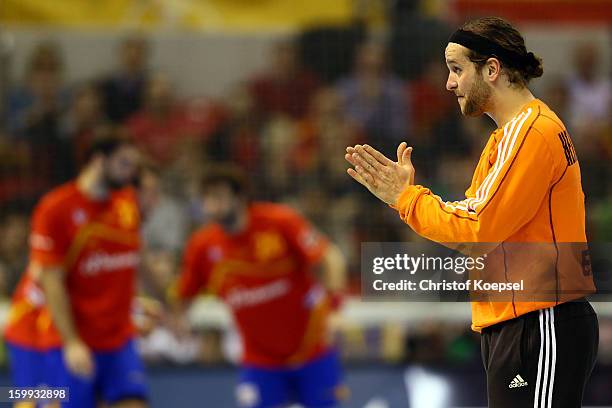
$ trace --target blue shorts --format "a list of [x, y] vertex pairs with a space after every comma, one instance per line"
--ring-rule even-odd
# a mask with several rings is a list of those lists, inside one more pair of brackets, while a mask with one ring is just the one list
[[299, 367], [293, 368], [272, 369], [250, 366], [243, 366], [240, 371], [239, 378], [239, 383], [236, 390], [236, 396], [239, 407], [250, 408], [267, 408], [283, 406], [289, 403], [298, 403], [307, 408], [327, 408], [337, 406], [341, 399], [344, 388], [342, 381], [342, 372], [338, 355], [334, 350]]
[[94, 375], [90, 378], [84, 378], [70, 373], [65, 366], [62, 349], [53, 349], [48, 354], [48, 371], [50, 385], [56, 387], [69, 387], [69, 401], [61, 404], [62, 408], [96, 408], [98, 398], [110, 404], [129, 399], [147, 400], [148, 390], [145, 381], [144, 367], [136, 349], [134, 340], [131, 340], [117, 350], [108, 352], [93, 352], [95, 366]]
[[46, 384], [46, 374], [47, 370], [46, 363], [46, 353], [7, 342], [7, 349], [10, 366], [10, 370], [13, 386], [18, 388], [27, 387], [35, 387]]

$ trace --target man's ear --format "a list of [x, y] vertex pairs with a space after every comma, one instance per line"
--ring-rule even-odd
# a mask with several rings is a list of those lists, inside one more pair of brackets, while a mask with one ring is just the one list
[[496, 58], [492, 57], [487, 60], [485, 64], [484, 71], [485, 76], [492, 82], [496, 80], [500, 76], [501, 72], [501, 65], [500, 61]]

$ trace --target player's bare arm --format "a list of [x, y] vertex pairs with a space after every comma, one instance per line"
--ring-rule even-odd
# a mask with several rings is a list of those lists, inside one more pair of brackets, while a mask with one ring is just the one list
[[[192, 304], [192, 299], [181, 298], [177, 293], [180, 278], [177, 277], [171, 286], [166, 295], [167, 310], [164, 316], [164, 321], [174, 334], [180, 337], [188, 335], [192, 329], [188, 317], [188, 311]], [[179, 276], [180, 272], [179, 270], [175, 276]]]
[[90, 350], [87, 346], [81, 339], [76, 329], [69, 301], [69, 296], [64, 284], [64, 270], [60, 267], [40, 267], [40, 281], [45, 294], [54, 324], [57, 328], [63, 340], [64, 356], [68, 368], [75, 374], [86, 377], [93, 375], [94, 365]]
[[155, 327], [159, 325], [163, 318], [165, 313], [164, 307], [162, 303], [152, 298], [143, 295], [135, 297], [135, 307], [139, 314], [139, 318], [135, 322], [138, 333], [142, 336], [148, 335]]
[[335, 294], [339, 294], [345, 289], [347, 270], [345, 258], [339, 248], [334, 243], [329, 243], [322, 259], [321, 268], [321, 275], [322, 281], [328, 291]]
[[411, 159], [412, 147], [408, 147], [406, 142], [402, 142], [397, 149], [397, 161], [395, 162], [385, 156], [374, 148], [368, 145], [357, 145], [353, 147], [347, 147], [346, 151], [345, 158], [353, 167], [349, 168], [347, 171], [350, 176], [365, 187], [377, 197], [384, 202], [391, 205], [395, 204], [403, 190], [408, 186], [414, 184], [414, 178], [415, 170], [412, 164]]

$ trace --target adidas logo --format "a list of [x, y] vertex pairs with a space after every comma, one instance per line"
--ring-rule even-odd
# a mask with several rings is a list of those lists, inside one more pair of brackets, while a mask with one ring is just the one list
[[509, 385], [509, 387], [510, 389], [515, 388], [527, 386], [528, 384], [520, 375], [516, 375]]

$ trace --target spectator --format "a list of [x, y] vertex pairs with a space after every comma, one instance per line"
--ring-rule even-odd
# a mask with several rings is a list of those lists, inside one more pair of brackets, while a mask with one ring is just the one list
[[12, 134], [21, 136], [26, 129], [54, 118], [63, 110], [68, 100], [68, 93], [62, 88], [63, 66], [63, 60], [59, 46], [50, 40], [37, 44], [31, 53], [26, 64], [26, 70], [22, 84], [13, 89], [9, 92], [6, 109], [8, 129]]
[[219, 121], [216, 108], [211, 104], [202, 103], [193, 105], [178, 102], [173, 91], [172, 84], [164, 74], [156, 74], [151, 77], [146, 85], [144, 107], [127, 121], [127, 128], [136, 143], [156, 164], [169, 165], [176, 159], [182, 144], [190, 139], [201, 141], [214, 129]]
[[297, 46], [291, 41], [284, 41], [278, 43], [273, 47], [270, 66], [267, 71], [252, 80], [249, 87], [256, 104], [262, 116], [267, 117], [273, 114], [280, 114], [287, 115], [295, 119], [302, 117], [307, 111], [311, 98], [318, 86], [318, 80], [313, 74], [302, 67]]
[[61, 128], [61, 134], [63, 139], [67, 141], [72, 145], [74, 157], [77, 167], [83, 165], [86, 160], [85, 156], [90, 143], [93, 138], [110, 126], [105, 117], [102, 108], [102, 102], [99, 90], [92, 83], [86, 83], [76, 89], [68, 110], [62, 119]]
[[296, 135], [293, 148], [289, 156], [289, 165], [292, 175], [302, 183], [305, 179], [309, 179], [312, 183], [320, 184], [331, 193], [340, 194], [348, 190], [353, 191], [352, 186], [345, 182], [346, 172], [342, 162], [337, 160], [338, 155], [343, 155], [346, 146], [360, 142], [362, 137], [358, 130], [344, 115], [339, 95], [334, 89], [325, 88], [318, 91], [312, 101], [309, 114], [296, 124]]
[[70, 145], [61, 138], [59, 124], [67, 102], [67, 94], [62, 88], [63, 65], [59, 47], [53, 42], [42, 42], [34, 50], [28, 63], [25, 83], [13, 91], [10, 96], [8, 109], [10, 121], [9, 125], [13, 132], [13, 136], [17, 138], [13, 143], [20, 144], [20, 148], [25, 148], [29, 157], [29, 171], [35, 180], [23, 179], [25, 184], [38, 184], [41, 193], [51, 186], [65, 181], [72, 177], [75, 170]]
[[0, 297], [7, 297], [13, 292], [21, 275], [25, 271], [28, 257], [28, 250], [29, 218], [26, 210], [17, 205], [7, 209], [1, 214], [0, 225], [0, 233], [2, 237], [0, 241]]
[[563, 121], [569, 121], [570, 112], [568, 83], [562, 77], [552, 77], [546, 84], [543, 93], [543, 100], [546, 100], [549, 107], [554, 110]]
[[0, 130], [0, 202], [6, 202], [17, 198], [31, 197], [44, 190], [47, 184], [44, 175], [36, 175], [32, 170], [33, 166], [32, 161], [36, 159], [31, 156], [31, 150], [29, 145], [23, 140], [17, 139], [7, 134], [3, 134]]
[[176, 201], [164, 192], [161, 183], [159, 172], [151, 166], [147, 166], [141, 173], [139, 179], [139, 201], [143, 215], [142, 234], [145, 248], [156, 253], [153, 258], [163, 252], [176, 256], [182, 248], [183, 244], [188, 232], [188, 228], [185, 209]]
[[257, 172], [260, 164], [260, 139], [261, 123], [255, 111], [255, 103], [252, 96], [245, 86], [239, 85], [232, 89], [226, 100], [227, 111], [223, 123], [211, 137], [207, 145], [207, 155], [210, 160], [218, 162], [224, 162], [229, 161], [240, 164], [242, 168], [250, 172]]
[[427, 63], [433, 59], [440, 61], [440, 57], [444, 52], [449, 37], [453, 30], [449, 27], [446, 19], [439, 15], [427, 15], [422, 12], [422, 8], [436, 6], [452, 8], [452, 2], [424, 1], [419, 0], [395, 0], [391, 2], [387, 2], [389, 9], [388, 15], [390, 23], [389, 32], [389, 50], [393, 67], [393, 72], [408, 81], [417, 80], [427, 68]]
[[283, 197], [295, 187], [289, 171], [289, 157], [295, 144], [295, 133], [296, 123], [289, 118], [282, 115], [268, 121], [262, 129], [261, 148], [262, 177], [265, 181], [265, 191], [255, 191], [257, 198], [264, 198], [268, 200], [274, 200], [281, 201]]
[[[448, 155], [464, 156], [469, 148], [469, 144], [462, 133], [458, 114], [455, 106], [456, 102], [454, 97], [440, 85], [446, 82], [448, 71], [438, 57], [427, 62], [423, 74], [415, 81], [406, 86], [408, 100], [412, 102], [406, 114], [413, 126], [412, 140], [411, 144], [419, 154], [414, 155], [414, 164], [420, 169], [420, 177], [429, 181], [436, 176], [440, 164], [427, 159], [435, 156]], [[463, 183], [469, 182], [469, 177]]]
[[122, 122], [141, 108], [143, 101], [143, 94], [148, 77], [149, 44], [144, 37], [137, 35], [132, 35], [123, 39], [119, 46], [118, 54], [119, 64], [115, 71], [107, 75], [100, 83], [100, 87], [104, 101], [104, 110], [108, 118], [116, 123]]
[[413, 102], [411, 112], [413, 125], [415, 132], [414, 138], [420, 138], [424, 135], [430, 135], [434, 126], [438, 123], [446, 119], [455, 110], [455, 101], [451, 94], [440, 86], [445, 82], [448, 72], [442, 61], [437, 58], [432, 60], [427, 64], [422, 76], [406, 87], [408, 94], [408, 99]]
[[610, 120], [609, 114], [612, 104], [612, 89], [610, 80], [597, 70], [602, 66], [600, 59], [600, 51], [594, 44], [586, 43], [578, 46], [574, 51], [574, 73], [568, 78], [569, 104], [569, 127], [576, 144], [588, 144], [592, 142], [581, 140], [592, 134], [600, 132]]
[[584, 43], [577, 46], [574, 51], [574, 71], [567, 80], [569, 130], [581, 161], [581, 169], [590, 176], [583, 179], [583, 184], [587, 202], [593, 203], [606, 197], [608, 193], [608, 185], [599, 181], [609, 179], [610, 173], [609, 164], [609, 153], [607, 149], [611, 126], [610, 115], [612, 108], [612, 86], [610, 80], [599, 71], [601, 64], [598, 47], [594, 44]]
[[355, 63], [353, 74], [339, 82], [338, 88], [343, 100], [345, 112], [349, 118], [362, 127], [369, 142], [382, 147], [384, 153], [395, 152], [397, 144], [408, 139], [408, 126], [406, 112], [409, 112], [402, 82], [397, 78], [387, 72], [385, 51], [382, 44], [371, 41], [362, 45], [358, 51]]
[[287, 154], [287, 171], [295, 182], [292, 183], [294, 192], [291, 197], [290, 204], [297, 208], [335, 241], [345, 255], [355, 255], [353, 237], [356, 233], [355, 219], [357, 215], [359, 198], [354, 197], [355, 186], [345, 183], [346, 173], [342, 163], [337, 160], [338, 155], [343, 155], [347, 145], [360, 142], [363, 136], [344, 115], [339, 95], [334, 88], [322, 88], [313, 97], [308, 115], [295, 125], [295, 136]]
[[[142, 234], [144, 243], [141, 266], [139, 273], [139, 292], [143, 297], [141, 302], [158, 302], [159, 306], [166, 303], [168, 290], [175, 278], [175, 272], [178, 266], [178, 253], [184, 242], [186, 231], [186, 226], [184, 212], [177, 203], [162, 192], [159, 174], [155, 167], [146, 164], [140, 174], [138, 185], [138, 200], [143, 219]], [[180, 326], [180, 322], [163, 312], [157, 322], [148, 325], [147, 330], [142, 332], [139, 341], [139, 350], [146, 361], [167, 361], [179, 363], [195, 362], [199, 357], [202, 347], [199, 337]], [[146, 317], [141, 313], [138, 317], [146, 324]]]

